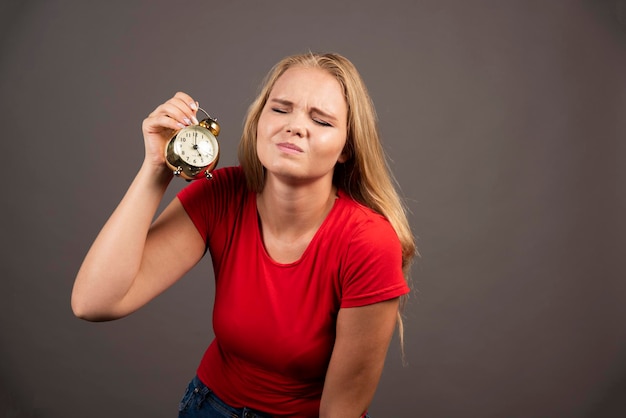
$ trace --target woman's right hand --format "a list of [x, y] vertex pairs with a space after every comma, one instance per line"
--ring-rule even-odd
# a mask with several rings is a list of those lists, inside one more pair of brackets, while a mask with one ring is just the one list
[[145, 148], [145, 162], [157, 167], [163, 167], [165, 161], [164, 152], [166, 144], [175, 132], [187, 126], [198, 123], [196, 116], [198, 108], [198, 103], [192, 97], [187, 94], [182, 92], [177, 92], [174, 96], [164, 103], [160, 105], [143, 121], [142, 126]]

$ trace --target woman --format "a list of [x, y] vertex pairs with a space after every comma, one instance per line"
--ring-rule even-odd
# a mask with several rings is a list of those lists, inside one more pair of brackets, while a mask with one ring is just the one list
[[172, 285], [199, 261], [208, 248], [217, 278], [213, 323], [215, 334], [180, 405], [179, 417], [247, 416], [352, 417], [365, 416], [381, 374], [387, 349], [396, 324], [402, 324], [399, 312], [400, 301], [409, 291], [405, 278], [416, 248], [404, 211], [387, 168], [377, 132], [375, 111], [355, 66], [339, 54], [310, 54], [286, 57], [271, 70], [260, 93], [249, 110], [239, 148], [240, 166], [215, 169], [212, 180], [198, 180], [183, 189], [156, 220], [151, 222], [173, 174], [164, 165], [163, 148], [174, 131], [196, 122], [197, 101], [181, 92], [154, 110], [142, 123], [146, 157], [131, 186], [91, 247], [77, 276], [72, 296], [72, 309], [79, 318], [96, 321], [116, 319], [132, 313]]

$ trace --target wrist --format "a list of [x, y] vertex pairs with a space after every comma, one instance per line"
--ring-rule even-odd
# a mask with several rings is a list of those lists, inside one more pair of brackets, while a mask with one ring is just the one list
[[157, 165], [150, 161], [146, 160], [145, 159], [139, 171], [139, 176], [147, 179], [155, 185], [167, 187], [174, 176], [172, 171], [163, 163]]

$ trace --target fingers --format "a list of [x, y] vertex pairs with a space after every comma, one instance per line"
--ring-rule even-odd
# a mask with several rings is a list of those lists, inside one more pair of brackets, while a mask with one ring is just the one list
[[165, 129], [178, 130], [190, 125], [199, 123], [195, 115], [198, 109], [198, 103], [190, 96], [182, 92], [178, 92], [170, 99], [156, 108], [144, 121], [144, 128], [149, 132], [156, 132]]

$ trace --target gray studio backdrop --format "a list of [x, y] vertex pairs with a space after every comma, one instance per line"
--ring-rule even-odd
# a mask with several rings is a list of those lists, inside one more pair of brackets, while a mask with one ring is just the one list
[[[422, 256], [413, 269], [414, 289], [406, 314], [406, 354], [409, 365], [403, 366], [397, 341], [392, 344], [381, 383], [371, 409], [374, 417], [626, 417], [626, 149], [626, 5], [624, 1], [508, 0], [340, 1], [4, 1], [0, 6], [0, 110], [3, 171], [0, 302], [0, 417], [173, 417], [178, 401], [211, 337], [212, 273], [208, 259], [170, 290], [133, 316], [116, 322], [93, 324], [73, 318], [68, 301], [74, 276], [92, 240], [127, 188], [142, 159], [141, 121], [152, 109], [180, 89], [190, 93], [222, 124], [223, 165], [236, 164], [236, 148], [246, 110], [268, 68], [284, 55], [310, 50], [340, 52], [354, 61], [371, 89], [391, 165], [408, 204]], [[174, 180], [168, 199], [185, 183]]]

